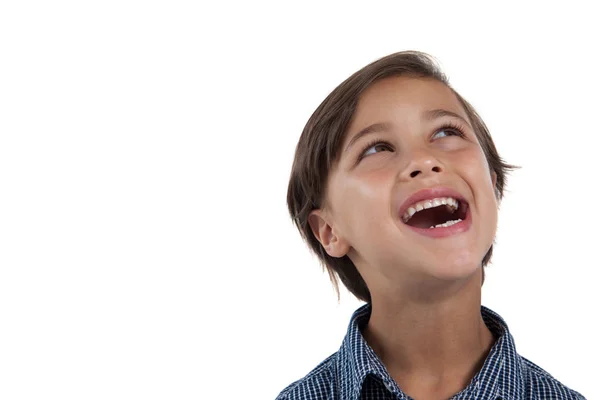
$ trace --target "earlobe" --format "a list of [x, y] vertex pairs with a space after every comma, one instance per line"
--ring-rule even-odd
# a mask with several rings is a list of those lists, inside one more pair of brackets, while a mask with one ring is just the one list
[[332, 257], [340, 258], [344, 256], [347, 252], [346, 246], [343, 240], [334, 234], [332, 227], [324, 215], [323, 211], [319, 209], [320, 210], [313, 210], [308, 217], [308, 222], [315, 237], [321, 244], [327, 253]]

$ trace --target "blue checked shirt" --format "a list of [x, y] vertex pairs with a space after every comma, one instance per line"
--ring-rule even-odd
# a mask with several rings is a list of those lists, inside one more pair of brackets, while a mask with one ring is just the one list
[[[283, 390], [276, 400], [389, 400], [415, 400], [403, 392], [389, 374], [370, 346], [366, 343], [360, 331], [367, 324], [370, 314], [370, 305], [366, 304], [355, 311], [340, 349], [321, 363], [303, 378], [293, 383]], [[453, 396], [450, 400], [558, 400], [586, 400], [581, 394], [565, 386], [536, 364], [517, 354], [514, 340], [505, 321], [496, 313], [485, 306], [481, 306], [481, 311], [484, 322], [497, 339], [486, 359], [482, 368], [474, 377], [466, 388]]]

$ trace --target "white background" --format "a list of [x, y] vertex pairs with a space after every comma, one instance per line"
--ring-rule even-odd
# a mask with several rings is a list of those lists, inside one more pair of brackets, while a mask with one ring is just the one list
[[243, 2], [206, 5], [200, 2], [156, 1], [49, 2], [5, 1], [0, 9], [0, 399], [200, 399], [219, 398], [270, 399], [340, 347], [352, 311], [361, 305], [344, 291], [339, 305], [327, 277], [300, 238], [287, 214], [286, 191], [295, 145], [310, 114], [336, 85], [370, 61], [399, 50], [418, 49], [436, 56], [453, 86], [481, 112], [504, 159], [524, 167], [511, 175], [502, 208], [493, 264], [487, 270], [482, 303], [506, 318], [519, 352], [589, 399], [600, 398], [597, 382], [598, 247], [599, 99], [600, 90], [597, 12], [582, 2], [485, 5], [424, 2], [358, 3], [300, 2], [296, 4]]

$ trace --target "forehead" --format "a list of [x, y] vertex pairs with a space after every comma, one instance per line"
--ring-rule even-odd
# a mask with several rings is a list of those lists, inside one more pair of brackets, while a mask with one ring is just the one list
[[420, 117], [421, 113], [426, 110], [437, 109], [444, 109], [457, 113], [467, 120], [469, 119], [459, 101], [450, 88], [444, 84], [432, 78], [421, 78], [402, 76], [396, 76], [383, 79], [375, 83], [365, 90], [361, 95], [350, 126], [350, 130], [363, 127], [370, 124], [387, 120], [391, 117], [405, 119], [407, 123]]

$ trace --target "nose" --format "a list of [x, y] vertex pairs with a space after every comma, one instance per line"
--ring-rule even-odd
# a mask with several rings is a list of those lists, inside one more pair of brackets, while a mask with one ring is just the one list
[[[428, 169], [424, 168], [424, 170], [418, 169], [414, 170], [410, 172], [410, 177], [413, 178], [419, 175], [419, 174], [423, 174], [423, 173], [428, 171]], [[442, 171], [442, 169], [440, 166], [436, 165], [435, 165], [429, 170], [434, 173], [438, 173]]]
[[441, 164], [433, 155], [426, 153], [419, 153], [414, 156], [404, 170], [402, 174], [406, 180], [410, 180], [419, 176], [422, 178], [440, 173], [444, 170]]

